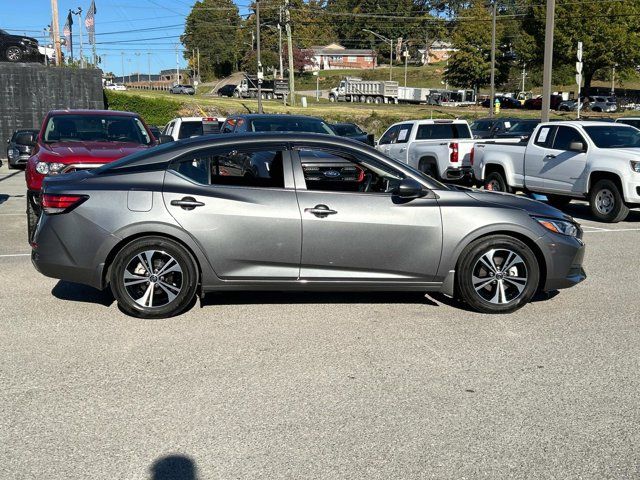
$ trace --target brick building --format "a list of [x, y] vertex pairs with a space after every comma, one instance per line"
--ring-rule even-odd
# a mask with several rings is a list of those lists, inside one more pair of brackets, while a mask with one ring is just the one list
[[320, 70], [343, 69], [372, 69], [377, 66], [376, 57], [376, 51], [369, 49], [348, 49], [343, 46], [335, 43], [324, 46], [316, 46], [309, 48], [313, 53], [311, 64], [305, 66], [305, 70]]

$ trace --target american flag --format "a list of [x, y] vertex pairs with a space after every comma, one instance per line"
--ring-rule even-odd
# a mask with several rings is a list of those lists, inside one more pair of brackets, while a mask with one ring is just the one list
[[72, 43], [71, 34], [71, 28], [73, 24], [72, 14], [70, 10], [65, 24], [63, 28], [63, 34], [66, 39], [66, 46], [67, 50], [71, 50], [71, 41]]
[[85, 26], [87, 30], [90, 44], [95, 44], [95, 15], [97, 12], [94, 0], [92, 0], [91, 4], [87, 12], [85, 19]]

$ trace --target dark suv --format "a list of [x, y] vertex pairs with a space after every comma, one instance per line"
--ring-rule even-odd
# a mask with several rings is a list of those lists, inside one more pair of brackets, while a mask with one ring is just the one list
[[43, 57], [38, 48], [38, 42], [36, 39], [29, 37], [17, 35], [12, 35], [5, 31], [0, 29], [0, 59], [12, 62], [18, 62], [30, 60], [41, 61]]
[[7, 156], [9, 169], [22, 168], [26, 167], [27, 162], [33, 151], [39, 131], [34, 129], [23, 129], [14, 131], [7, 143]]

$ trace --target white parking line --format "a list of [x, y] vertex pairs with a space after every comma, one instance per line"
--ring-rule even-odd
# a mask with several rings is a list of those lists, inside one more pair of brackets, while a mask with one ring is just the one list
[[619, 232], [640, 231], [640, 228], [624, 228], [622, 229], [608, 229], [588, 230], [584, 230], [584, 233], [598, 233]]
[[0, 213], [0, 216], [24, 216], [27, 214], [23, 213]]
[[17, 254], [0, 254], [0, 258], [5, 257], [14, 257], [29, 256], [32, 254], [30, 253], [21, 253]]

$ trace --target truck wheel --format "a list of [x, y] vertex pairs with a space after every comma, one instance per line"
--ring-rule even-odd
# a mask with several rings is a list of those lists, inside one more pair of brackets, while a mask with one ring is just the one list
[[498, 172], [490, 172], [486, 177], [483, 185], [485, 190], [496, 191], [501, 192], [512, 193], [511, 189], [508, 185], [502, 174]]
[[456, 285], [461, 298], [474, 310], [485, 313], [508, 313], [517, 310], [530, 301], [538, 288], [540, 273], [540, 267], [534, 253], [525, 243], [513, 237], [502, 235], [495, 235], [480, 239], [470, 244], [462, 253], [456, 269]]
[[336, 97], [334, 95], [330, 95], [329, 97], [329, 101], [332, 103], [336, 102]]
[[238, 98], [240, 98], [240, 93], [238, 91], [234, 91], [233, 93], [233, 97]]
[[19, 62], [22, 60], [23, 54], [22, 50], [19, 47], [15, 46], [11, 46], [6, 49], [5, 54], [7, 60], [11, 62]]
[[378, 104], [384, 103], [383, 102], [383, 101], [382, 97], [378, 97], [380, 96], [376, 97], [375, 98], [375, 103]]
[[612, 180], [604, 179], [597, 182], [590, 192], [589, 200], [592, 214], [600, 221], [608, 223], [616, 223], [625, 219], [630, 211], [629, 207], [624, 203], [624, 199], [621, 194], [616, 184]]
[[267, 98], [268, 100], [272, 100], [274, 97], [273, 98], [273, 94], [272, 92], [268, 92], [267, 94]]
[[35, 200], [32, 193], [27, 193], [27, 207], [26, 211], [27, 217], [27, 224], [28, 242], [32, 241], [39, 218], [40, 212], [40, 208], [35, 204]]
[[182, 245], [169, 239], [161, 237], [143, 237], [130, 242], [117, 253], [109, 272], [109, 280], [112, 292], [122, 310], [131, 315], [143, 318], [167, 318], [183, 312], [190, 304], [196, 293], [198, 281], [197, 267], [192, 256]]
[[555, 195], [547, 194], [547, 203], [555, 208], [562, 209], [569, 205], [572, 199], [571, 197], [559, 195]]
[[370, 104], [373, 103], [373, 98], [369, 96], [367, 96], [366, 99], [366, 103]]

